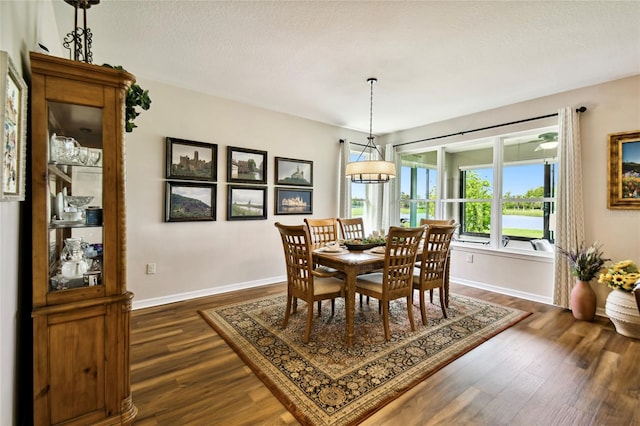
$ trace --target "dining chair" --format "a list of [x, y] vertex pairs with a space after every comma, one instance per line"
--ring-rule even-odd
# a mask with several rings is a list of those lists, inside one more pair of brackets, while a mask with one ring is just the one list
[[412, 306], [412, 276], [420, 241], [424, 232], [424, 227], [406, 228], [393, 226], [389, 229], [385, 251], [384, 270], [380, 272], [359, 276], [356, 281], [356, 292], [378, 299], [382, 307], [383, 313], [383, 321], [386, 341], [390, 341], [389, 316], [389, 301], [401, 298], [406, 298], [407, 310], [412, 332], [415, 328]]
[[[304, 221], [310, 235], [310, 241], [313, 248], [319, 248], [324, 246], [328, 243], [333, 242], [338, 240], [339, 232], [338, 223], [335, 218], [317, 219], [309, 219], [305, 218]], [[320, 265], [315, 265], [315, 270], [321, 273], [336, 276], [342, 278], [342, 274], [338, 271], [332, 268]]]
[[[340, 227], [341, 233], [342, 238], [346, 240], [361, 239], [365, 238], [364, 226], [362, 218], [338, 218], [337, 220]], [[360, 294], [360, 305], [362, 305], [364, 295]], [[369, 302], [369, 297], [367, 297], [367, 305]]]
[[[455, 219], [430, 219], [422, 218], [420, 221], [420, 225], [427, 225], [425, 226], [434, 225], [451, 225], [455, 224]], [[444, 290], [445, 302], [445, 306], [448, 307], [449, 299], [449, 287], [450, 265], [450, 253], [447, 258], [447, 263], [445, 269], [445, 283]], [[433, 303], [433, 290], [430, 290], [430, 302]], [[421, 265], [417, 264], [415, 265], [419, 267]]]
[[300, 299], [307, 303], [307, 314], [305, 335], [303, 341], [308, 344], [313, 318], [313, 308], [314, 302], [318, 302], [319, 314], [322, 300], [331, 300], [332, 316], [335, 312], [335, 298], [345, 296], [344, 281], [330, 274], [321, 273], [313, 268], [312, 255], [313, 247], [310, 243], [310, 236], [308, 228], [304, 225], [296, 225], [290, 226], [277, 223], [275, 225], [280, 233], [283, 246], [287, 273], [287, 301], [284, 319], [282, 325], [283, 330], [287, 326], [292, 307], [296, 308], [295, 300]]
[[362, 218], [338, 218], [337, 220], [340, 227], [342, 238], [346, 240], [349, 239], [365, 239], [365, 234], [364, 227]]
[[433, 289], [439, 289], [440, 304], [444, 318], [447, 318], [445, 299], [445, 290], [450, 243], [457, 226], [455, 225], [430, 225], [426, 228], [421, 257], [420, 266], [414, 268], [413, 275], [413, 289], [418, 290], [419, 294], [421, 315], [423, 324], [427, 326], [427, 320], [425, 304], [425, 291], [430, 290], [431, 302], [433, 302]]
[[339, 234], [338, 227], [338, 223], [335, 218], [317, 219], [311, 219], [305, 218], [304, 221], [308, 228], [311, 240], [311, 244], [317, 247], [323, 246], [327, 243], [338, 240]]

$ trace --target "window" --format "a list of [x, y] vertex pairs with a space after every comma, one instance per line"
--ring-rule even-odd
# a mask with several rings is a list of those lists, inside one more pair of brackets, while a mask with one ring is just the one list
[[[388, 186], [388, 184], [372, 184], [354, 183], [347, 177], [347, 185], [349, 185], [350, 201], [350, 210], [347, 214], [355, 218], [362, 218], [366, 235], [370, 235], [373, 231], [381, 228], [383, 219], [382, 206], [384, 195], [384, 191]], [[349, 148], [350, 149], [348, 162], [363, 161], [377, 158], [377, 152], [368, 150], [363, 153], [362, 144], [350, 143]]]
[[403, 226], [410, 227], [418, 226], [421, 218], [435, 218], [436, 203], [437, 173], [437, 151], [433, 151], [424, 153], [401, 155], [400, 180], [400, 192], [399, 199], [400, 221]]
[[555, 219], [555, 206], [556, 186], [558, 175], [557, 153], [558, 139], [557, 130], [555, 128], [511, 137], [504, 137], [503, 142], [503, 156], [501, 205], [502, 235], [514, 240], [529, 241], [536, 239], [544, 239], [554, 243]]
[[462, 168], [460, 171], [460, 190], [461, 198], [463, 199], [459, 213], [461, 227], [460, 232], [466, 235], [489, 236], [491, 229], [491, 214], [493, 183], [493, 175], [492, 168], [488, 167], [469, 168]]
[[[544, 239], [553, 243], [555, 226], [555, 204], [557, 173], [557, 126], [545, 128], [431, 148], [427, 151], [401, 155], [400, 196], [400, 219], [412, 226], [419, 223], [420, 218], [453, 218], [460, 224], [458, 240], [465, 243], [486, 245], [496, 248], [505, 247], [536, 250], [535, 240]], [[441, 165], [437, 163], [438, 153], [442, 157]]]
[[[356, 218], [362, 218], [366, 217], [367, 210], [369, 209], [369, 202], [367, 196], [366, 189], [368, 185], [350, 182], [351, 190], [351, 217]], [[361, 158], [360, 156], [361, 152], [352, 150], [350, 154], [349, 162], [357, 161], [359, 156], [361, 160], [368, 160], [368, 153], [365, 153]]]

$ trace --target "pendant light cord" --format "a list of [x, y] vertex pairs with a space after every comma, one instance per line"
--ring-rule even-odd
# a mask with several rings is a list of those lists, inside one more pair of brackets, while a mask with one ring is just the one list
[[377, 82], [377, 78], [368, 78], [367, 80], [370, 84], [370, 131], [368, 139], [367, 147], [372, 151], [375, 149], [382, 160], [384, 160], [384, 156], [378, 147], [374, 144], [374, 138], [372, 132], [372, 128], [373, 106], [373, 85]]
[[372, 132], [372, 126], [373, 106], [373, 86], [376, 81], [378, 81], [374, 78], [371, 78], [367, 80], [370, 82], [370, 126], [369, 139], [370, 143], [373, 139]]

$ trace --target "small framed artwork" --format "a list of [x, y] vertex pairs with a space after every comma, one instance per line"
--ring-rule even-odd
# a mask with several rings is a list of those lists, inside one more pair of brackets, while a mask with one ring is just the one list
[[313, 161], [300, 160], [280, 157], [275, 157], [275, 184], [278, 185], [303, 186], [313, 186]]
[[227, 220], [261, 220], [267, 218], [266, 208], [267, 200], [267, 187], [255, 186], [228, 185]]
[[227, 180], [231, 183], [243, 183], [266, 184], [267, 166], [267, 152], [263, 151], [233, 147], [227, 147]]
[[166, 197], [165, 222], [206, 221], [212, 221], [216, 220], [216, 194], [217, 188], [215, 184], [210, 184], [190, 182], [174, 182], [166, 181]]
[[608, 178], [608, 208], [613, 209], [640, 209], [640, 130], [610, 134], [608, 138], [609, 151]]
[[312, 207], [313, 189], [297, 189], [283, 188], [275, 187], [275, 214], [278, 215], [305, 214], [313, 214], [313, 209]]
[[171, 137], [166, 137], [166, 179], [204, 181], [215, 182], [217, 179], [217, 144], [212, 144], [175, 138]]
[[26, 136], [27, 114], [27, 85], [21, 77], [7, 52], [0, 51], [0, 121], [3, 127], [2, 138], [0, 145], [1, 164], [0, 169], [0, 201], [23, 201], [25, 197]]

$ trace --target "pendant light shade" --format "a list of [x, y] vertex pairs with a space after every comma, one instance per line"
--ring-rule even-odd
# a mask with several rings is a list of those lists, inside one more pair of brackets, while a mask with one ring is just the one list
[[352, 182], [365, 183], [383, 183], [389, 181], [390, 177], [395, 177], [395, 164], [387, 161], [377, 160], [368, 160], [366, 161], [361, 161], [351, 162], [347, 164], [345, 174], [351, 177]]
[[[355, 183], [385, 183], [396, 175], [395, 165], [393, 162], [385, 161], [383, 155], [374, 142], [374, 138], [372, 134], [372, 119], [373, 97], [373, 84], [378, 80], [375, 78], [370, 78], [366, 81], [370, 84], [371, 89], [370, 96], [370, 130], [367, 144], [356, 161], [347, 163], [345, 171], [345, 175], [351, 178], [351, 181]], [[368, 149], [371, 156], [376, 151], [382, 160], [360, 160]]]

